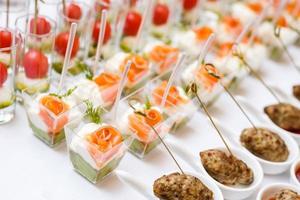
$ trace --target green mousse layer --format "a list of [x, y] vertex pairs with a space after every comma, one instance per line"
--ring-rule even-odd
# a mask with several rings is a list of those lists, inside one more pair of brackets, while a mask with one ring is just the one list
[[64, 129], [63, 129], [58, 133], [56, 133], [53, 137], [53, 134], [48, 132], [46, 132], [40, 129], [35, 126], [34, 125], [30, 120], [31, 119], [28, 119], [29, 123], [30, 126], [33, 131], [34, 135], [48, 145], [48, 146], [53, 147], [54, 147], [61, 143], [65, 138], [65, 136]]
[[150, 152], [159, 144], [160, 144], [160, 140], [158, 139], [155, 140], [149, 143], [145, 143], [140, 141], [136, 139], [135, 138], [129, 146], [129, 150], [135, 155], [140, 158], [142, 158]]
[[75, 168], [76, 171], [88, 180], [94, 184], [103, 179], [113, 171], [119, 164], [122, 158], [122, 156], [114, 158], [101, 169], [99, 170], [94, 169], [91, 165], [84, 160], [80, 155], [75, 152], [71, 150], [70, 151], [70, 158], [74, 168]]

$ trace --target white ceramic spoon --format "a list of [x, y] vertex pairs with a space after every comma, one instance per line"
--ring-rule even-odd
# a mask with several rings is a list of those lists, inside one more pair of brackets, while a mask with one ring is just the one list
[[300, 144], [300, 134], [296, 134], [285, 130], [279, 127], [274, 123], [272, 121], [264, 112], [263, 110], [260, 110], [256, 108], [252, 105], [245, 99], [244, 98], [239, 96], [240, 97], [236, 97], [236, 98], [242, 106], [251, 117], [252, 119], [256, 119], [259, 122], [263, 124], [268, 124], [274, 129], [278, 131], [276, 132], [282, 132], [288, 134], [294, 138], [298, 144], [299, 146]]
[[[244, 199], [248, 197], [254, 193], [258, 188], [260, 186], [263, 179], [263, 171], [259, 163], [255, 160], [253, 156], [249, 156], [249, 154], [243, 150], [236, 148], [231, 148], [231, 150], [236, 157], [244, 161], [252, 170], [254, 174], [254, 182], [249, 186], [239, 186], [233, 187], [222, 184], [217, 181], [210, 176], [205, 169], [201, 161], [200, 157], [198, 153], [194, 154], [190, 152], [180, 144], [180, 142], [174, 139], [170, 140], [168, 137], [168, 143], [171, 149], [187, 163], [198, 172], [209, 178], [210, 180], [215, 182], [221, 190], [225, 199], [235, 200], [239, 200]], [[218, 149], [227, 152], [227, 149], [224, 147], [217, 147], [213, 149]]]
[[292, 164], [297, 158], [299, 154], [299, 150], [298, 145], [296, 142], [290, 135], [278, 130], [276, 130], [271, 126], [270, 125], [257, 123], [255, 127], [261, 127], [266, 128], [271, 131], [277, 134], [285, 143], [288, 149], [289, 153], [288, 159], [286, 161], [282, 162], [273, 162], [265, 160], [253, 154], [241, 144], [240, 139], [240, 137], [241, 133], [233, 133], [236, 131], [234, 131], [228, 127], [227, 127], [223, 124], [222, 124], [217, 120], [215, 120], [218, 126], [222, 131], [222, 132], [226, 138], [227, 136], [229, 142], [238, 147], [246, 151], [258, 161], [261, 165], [265, 174], [269, 174], [273, 175], [282, 173], [289, 169]]

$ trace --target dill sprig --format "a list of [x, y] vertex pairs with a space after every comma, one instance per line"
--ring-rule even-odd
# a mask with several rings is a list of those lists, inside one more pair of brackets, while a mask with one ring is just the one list
[[101, 106], [95, 107], [93, 106], [92, 102], [88, 101], [90, 100], [86, 100], [84, 101], [87, 107], [86, 112], [87, 117], [94, 123], [98, 124], [102, 123], [102, 119], [101, 117], [103, 113], [103, 110]]
[[148, 110], [152, 107], [152, 105], [150, 100], [148, 96], [146, 96], [145, 108]]
[[70, 96], [77, 88], [77, 86], [76, 86], [68, 90], [67, 91], [67, 92], [63, 94], [51, 93], [48, 95], [53, 96], [54, 96], [60, 99]]

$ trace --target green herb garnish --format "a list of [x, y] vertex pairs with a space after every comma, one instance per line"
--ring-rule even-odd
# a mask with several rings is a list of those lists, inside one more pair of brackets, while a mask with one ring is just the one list
[[152, 107], [150, 100], [148, 96], [146, 96], [145, 108], [148, 110]]
[[102, 122], [102, 118], [101, 117], [103, 113], [103, 108], [101, 106], [97, 107], [94, 107], [92, 103], [92, 102], [88, 101], [90, 100], [86, 100], [84, 101], [87, 107], [86, 112], [87, 117], [94, 123], [99, 124]]
[[60, 99], [70, 96], [77, 88], [77, 86], [74, 87], [66, 91], [68, 92], [65, 93], [60, 95], [55, 93], [51, 93], [48, 95], [53, 96], [54, 96]]

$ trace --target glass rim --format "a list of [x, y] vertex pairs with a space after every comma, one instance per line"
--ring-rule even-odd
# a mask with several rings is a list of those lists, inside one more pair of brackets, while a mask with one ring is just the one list
[[[81, 18], [77, 20], [78, 19], [72, 19], [68, 17], [63, 13], [62, 8], [62, 3], [58, 3], [57, 6], [57, 11], [60, 17], [61, 17], [67, 21], [70, 22], [79, 23], [86, 17], [85, 15], [81, 16]], [[87, 10], [89, 10], [89, 6], [84, 2], [75, 1], [71, 0], [70, 0], [66, 2], [66, 4], [75, 3], [76, 5], [80, 5], [83, 8]]]
[[18, 17], [17, 18], [15, 21], [15, 26], [18, 31], [22, 34], [27, 35], [25, 36], [30, 36], [38, 38], [41, 38], [53, 35], [55, 35], [56, 31], [56, 27], [57, 27], [56, 21], [55, 21], [49, 17], [45, 15], [38, 15], [38, 17], [43, 17], [47, 19], [51, 24], [52, 25], [49, 33], [38, 35], [40, 34], [31, 33], [27, 30], [28, 31], [23, 31], [22, 29], [17, 26], [20, 20], [25, 18], [27, 22], [27, 20], [28, 20], [27, 24], [24, 25], [28, 26], [30, 16], [34, 16], [34, 13], [29, 13]]

